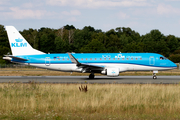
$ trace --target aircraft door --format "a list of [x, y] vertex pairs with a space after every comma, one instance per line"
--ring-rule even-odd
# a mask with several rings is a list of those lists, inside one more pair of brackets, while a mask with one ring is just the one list
[[152, 65], [156, 64], [155, 63], [155, 60], [154, 56], [150, 56], [149, 60], [149, 64]]
[[46, 66], [50, 66], [50, 57], [46, 57], [45, 60], [45, 64]]

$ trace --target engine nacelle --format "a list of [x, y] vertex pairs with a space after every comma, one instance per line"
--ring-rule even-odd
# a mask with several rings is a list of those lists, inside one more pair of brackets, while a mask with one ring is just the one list
[[107, 68], [102, 71], [101, 70], [101, 74], [106, 75], [112, 77], [120, 76], [119, 75], [119, 73], [127, 71], [127, 68], [123, 67], [119, 68]]
[[107, 76], [114, 77], [119, 76], [119, 68], [108, 68], [104, 71], [106, 71]]

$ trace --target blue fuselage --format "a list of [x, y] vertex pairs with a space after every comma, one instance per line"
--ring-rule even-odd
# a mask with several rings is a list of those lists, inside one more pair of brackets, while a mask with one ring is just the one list
[[[97, 65], [105, 68], [108, 67], [122, 67], [126, 69], [125, 71], [132, 70], [166, 70], [173, 69], [177, 67], [173, 62], [167, 59], [163, 56], [159, 54], [153, 53], [75, 53], [73, 54], [72, 54], [80, 63], [93, 65]], [[28, 61], [24, 61], [17, 59], [12, 58], [12, 62], [24, 63], [27, 64], [39, 67], [52, 69], [56, 70], [67, 71], [73, 71], [73, 69], [68, 65], [73, 65], [74, 67], [74, 63], [71, 60], [68, 54], [64, 54], [52, 54], [32, 55], [26, 55], [16, 56], [27, 60]], [[64, 65], [67, 65], [67, 68], [64, 68]], [[76, 72], [78, 68], [74, 68]]]

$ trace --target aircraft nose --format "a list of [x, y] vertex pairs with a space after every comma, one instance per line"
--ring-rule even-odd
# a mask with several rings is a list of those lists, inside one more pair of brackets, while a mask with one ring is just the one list
[[177, 65], [171, 61], [170, 62], [170, 66], [174, 69], [178, 68], [177, 67]]

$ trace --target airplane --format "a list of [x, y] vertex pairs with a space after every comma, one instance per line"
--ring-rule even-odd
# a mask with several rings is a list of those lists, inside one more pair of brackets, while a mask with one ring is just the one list
[[94, 73], [100, 73], [104, 75], [106, 75], [110, 77], [115, 77], [119, 76], [119, 72], [120, 73], [128, 71], [153, 71], [153, 79], [157, 79], [156, 73], [159, 71], [165, 70], [169, 70], [177, 68], [177, 65], [162, 55], [155, 53], [61, 53], [63, 54], [56, 53], [52, 54], [43, 52], [35, 49], [31, 47], [31, 46], [26, 40], [17, 30], [14, 26], [6, 26], [6, 29], [11, 49], [12, 53], [12, 55], [4, 55], [6, 56], [2, 59], [8, 60], [14, 63], [18, 63], [37, 67], [47, 69], [59, 71], [69, 72], [73, 72], [90, 73], [89, 78], [93, 80], [95, 76]]

